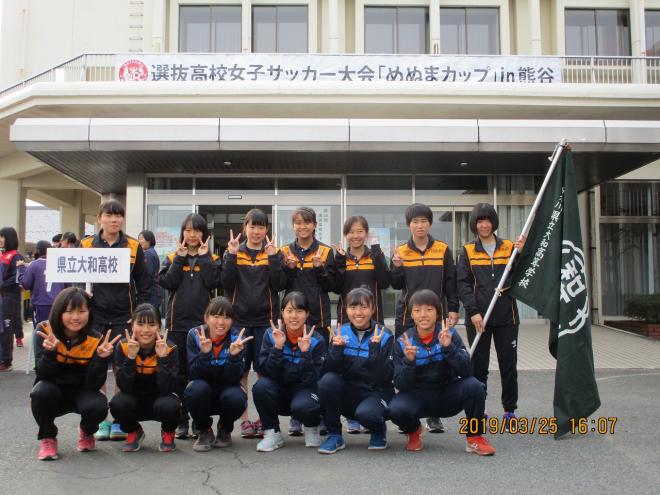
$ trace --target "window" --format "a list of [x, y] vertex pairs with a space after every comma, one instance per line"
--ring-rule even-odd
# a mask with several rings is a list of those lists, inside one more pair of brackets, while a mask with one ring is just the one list
[[272, 53], [308, 53], [308, 11], [307, 6], [254, 6], [253, 11], [253, 52]]
[[429, 20], [428, 9], [423, 7], [365, 7], [365, 53], [412, 54], [423, 54], [428, 52], [428, 24]]
[[629, 14], [627, 10], [618, 10], [612, 9], [602, 10], [566, 9], [565, 14], [566, 29], [565, 31], [566, 55], [583, 56], [629, 56], [631, 52], [629, 22]]
[[219, 6], [180, 6], [180, 23], [179, 52], [216, 52], [237, 53], [241, 52], [241, 6], [221, 5]]
[[441, 54], [456, 54], [487, 55], [500, 53], [499, 32], [499, 9], [495, 8], [440, 8], [440, 18]]
[[645, 12], [646, 32], [646, 56], [660, 56], [660, 10], [648, 10]]

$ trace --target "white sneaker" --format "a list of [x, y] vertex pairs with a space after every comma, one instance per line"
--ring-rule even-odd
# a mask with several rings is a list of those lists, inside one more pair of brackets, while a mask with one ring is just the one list
[[257, 445], [256, 450], [259, 452], [271, 452], [283, 446], [284, 444], [282, 433], [273, 429], [269, 429], [264, 431], [264, 437]]
[[304, 431], [305, 447], [312, 447], [316, 448], [320, 446], [321, 442], [320, 433], [320, 426], [314, 427], [304, 427]]

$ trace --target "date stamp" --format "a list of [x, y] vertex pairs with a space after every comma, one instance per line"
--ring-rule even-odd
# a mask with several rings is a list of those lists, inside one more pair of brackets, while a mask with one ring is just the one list
[[[468, 435], [493, 434], [508, 434], [529, 435], [535, 434], [542, 435], [555, 435], [558, 430], [557, 417], [514, 417], [505, 421], [501, 418], [493, 417], [477, 419], [464, 417], [459, 419], [459, 433]], [[599, 417], [597, 418], [570, 418], [570, 434], [581, 434], [594, 433], [602, 435], [614, 434], [618, 417]]]

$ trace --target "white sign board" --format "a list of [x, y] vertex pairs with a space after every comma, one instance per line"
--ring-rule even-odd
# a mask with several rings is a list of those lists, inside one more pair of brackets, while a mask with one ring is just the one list
[[168, 53], [164, 54], [118, 54], [115, 58], [115, 80], [130, 82], [140, 81], [161, 82], [191, 81], [196, 82], [213, 81], [219, 84], [231, 81], [248, 84], [252, 82], [293, 82], [309, 84], [319, 81], [333, 81], [343, 83], [418, 81], [431, 85], [450, 83], [466, 84], [485, 83], [553, 84], [562, 82], [561, 60], [557, 57], [529, 56], [487, 56], [443, 55], [382, 55], [280, 54], [228, 54], [224, 53], [202, 54]]
[[60, 282], [65, 283], [130, 283], [130, 248], [49, 248], [47, 252], [46, 281], [50, 283]]

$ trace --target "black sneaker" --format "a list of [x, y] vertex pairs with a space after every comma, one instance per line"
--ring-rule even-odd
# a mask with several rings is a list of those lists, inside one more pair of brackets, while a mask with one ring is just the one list
[[444, 433], [445, 429], [443, 424], [440, 418], [434, 417], [429, 417], [426, 422], [427, 428], [430, 433]]
[[175, 431], [175, 437], [178, 439], [187, 439], [189, 436], [189, 426], [188, 421], [189, 420], [185, 419], [180, 422]]
[[199, 435], [193, 446], [193, 450], [197, 452], [207, 452], [211, 450], [215, 439], [212, 428], [210, 428], [207, 430], [199, 433]]

